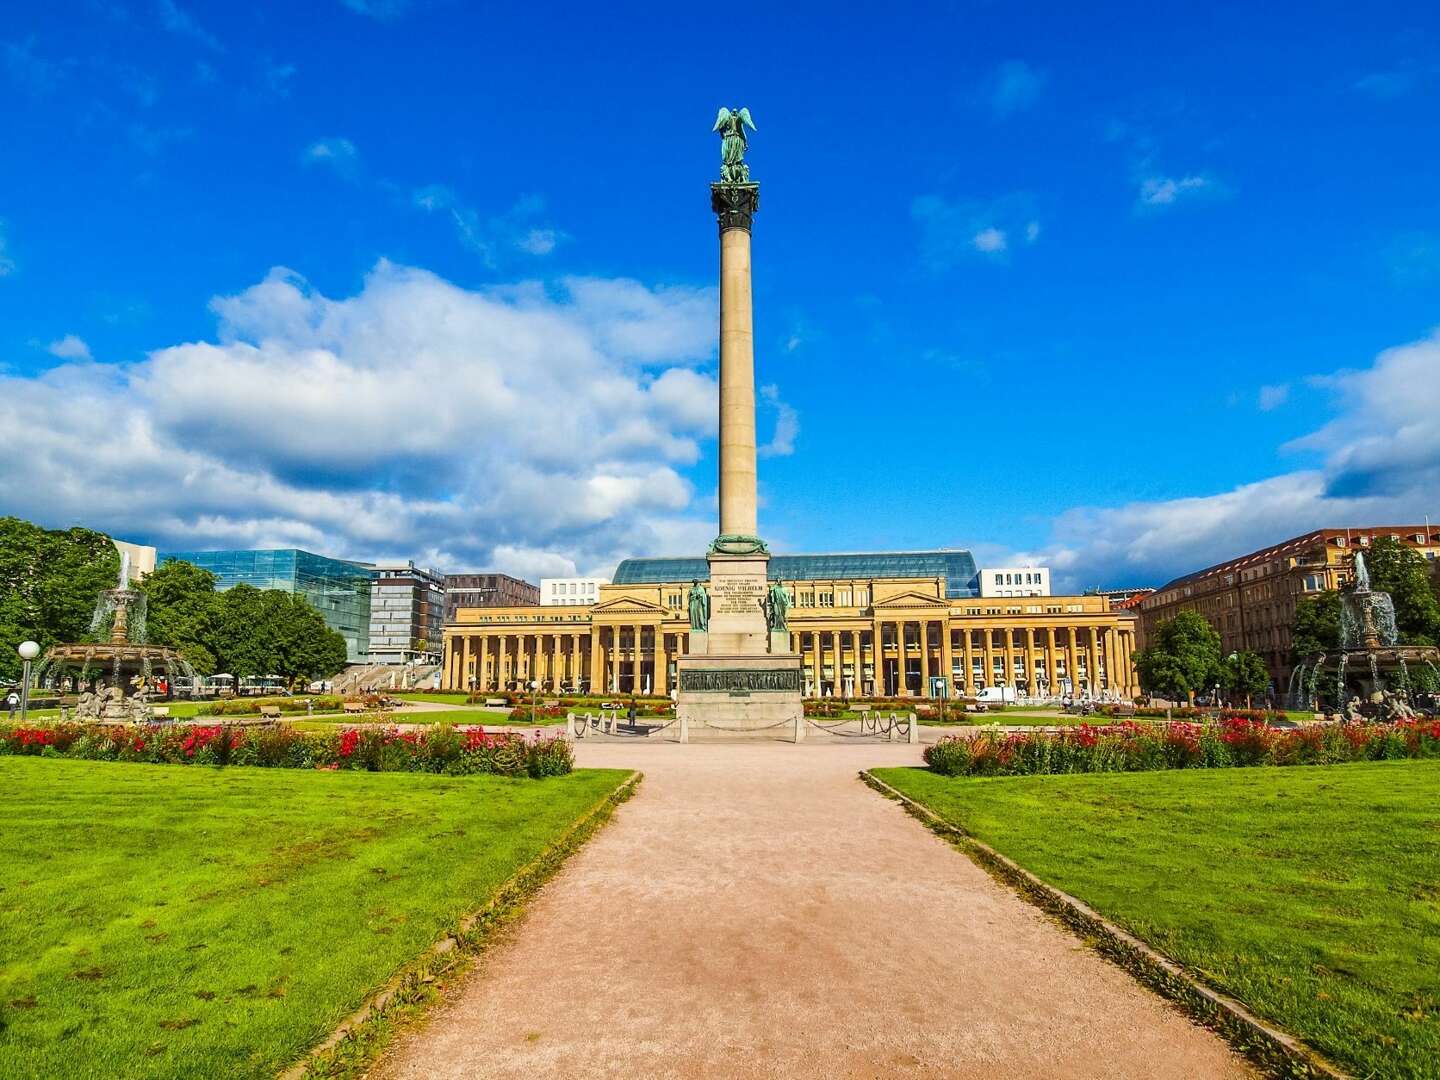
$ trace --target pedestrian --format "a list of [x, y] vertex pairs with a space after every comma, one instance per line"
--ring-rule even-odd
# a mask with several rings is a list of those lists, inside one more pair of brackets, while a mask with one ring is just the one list
[[628, 725], [634, 729], [637, 725], [637, 712], [636, 701], [632, 694], [627, 713]]
[[18, 693], [13, 690], [6, 696], [6, 703], [9, 714], [9, 719], [13, 721], [15, 714], [19, 708], [21, 700]]

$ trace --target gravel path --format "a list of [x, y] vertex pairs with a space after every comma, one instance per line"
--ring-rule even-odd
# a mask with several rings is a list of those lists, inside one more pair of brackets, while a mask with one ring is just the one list
[[534, 901], [523, 924], [479, 966], [424, 1028], [402, 1040], [376, 1072], [387, 1077], [669, 1076], [1243, 1077], [1249, 1071], [1219, 1038], [1198, 1027], [1083, 946], [855, 776], [860, 767], [918, 761], [918, 746], [736, 744], [579, 746], [581, 765], [638, 767], [646, 774], [637, 794]]

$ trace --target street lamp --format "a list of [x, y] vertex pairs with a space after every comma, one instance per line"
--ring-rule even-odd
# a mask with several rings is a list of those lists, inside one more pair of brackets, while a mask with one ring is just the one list
[[535, 716], [536, 702], [536, 697], [538, 690], [539, 682], [535, 680], [531, 680], [529, 686], [532, 696], [530, 713], [531, 719], [531, 725], [534, 726], [536, 722]]
[[25, 723], [27, 718], [29, 690], [31, 674], [31, 662], [40, 654], [40, 645], [32, 640], [23, 641], [18, 647], [17, 651], [21, 659], [23, 668], [21, 694], [21, 724]]

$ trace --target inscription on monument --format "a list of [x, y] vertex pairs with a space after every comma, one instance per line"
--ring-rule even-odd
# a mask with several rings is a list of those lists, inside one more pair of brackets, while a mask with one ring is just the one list
[[681, 670], [680, 675], [680, 690], [694, 692], [763, 692], [767, 691], [784, 692], [798, 692], [800, 688], [800, 671], [796, 669], [759, 670], [753, 669], [702, 669], [698, 670]]
[[713, 614], [748, 616], [761, 612], [766, 589], [764, 580], [742, 577], [712, 577], [711, 588]]

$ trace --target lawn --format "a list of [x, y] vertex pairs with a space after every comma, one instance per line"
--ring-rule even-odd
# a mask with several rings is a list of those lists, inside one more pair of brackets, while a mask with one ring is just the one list
[[498, 887], [624, 780], [622, 770], [586, 770], [544, 781], [412, 774], [205, 768], [0, 757], [0, 1076], [272, 1076], [326, 1034], [399, 968], [422, 953], [461, 916], [482, 906]]
[[1440, 761], [1403, 761], [1326, 766], [976, 779], [943, 777], [920, 769], [879, 769], [875, 774], [1051, 883], [1084, 901], [1217, 987], [1306, 1041], [1356, 1076], [1434, 1077], [1440, 1056]]
[[[388, 711], [358, 715], [336, 714], [317, 714], [310, 718], [303, 714], [283, 717], [281, 722], [292, 722], [302, 726], [307, 723], [332, 725], [339, 724], [373, 723], [377, 715], [382, 723], [415, 724], [485, 725], [490, 726], [511, 725], [509, 709], [489, 710], [481, 708], [417, 711]], [[564, 724], [564, 719], [537, 717], [536, 726]], [[515, 726], [529, 726], [528, 720], [513, 722]]]
[[430, 692], [408, 691], [387, 692], [389, 696], [409, 701], [455, 705], [466, 705], [468, 697], [466, 693], [460, 692]]

